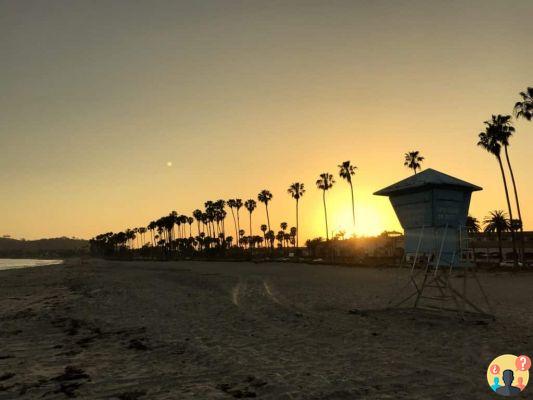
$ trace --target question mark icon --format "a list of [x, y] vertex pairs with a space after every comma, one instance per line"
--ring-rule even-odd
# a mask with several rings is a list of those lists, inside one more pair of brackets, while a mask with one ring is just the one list
[[493, 364], [490, 368], [491, 373], [494, 375], [495, 375], [499, 374], [500, 370], [500, 369], [499, 365], [495, 364]]
[[515, 365], [518, 371], [526, 371], [530, 369], [531, 365], [531, 360], [528, 356], [524, 355], [519, 355], [521, 356], [518, 356], [515, 362]]

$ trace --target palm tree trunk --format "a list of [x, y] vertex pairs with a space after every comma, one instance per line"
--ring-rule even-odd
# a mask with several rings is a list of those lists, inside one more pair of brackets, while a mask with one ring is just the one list
[[350, 185], [351, 192], [352, 208], [353, 219], [354, 235], [355, 233], [355, 209], [354, 194], [352, 181], [351, 180], [349, 181]]
[[523, 221], [522, 219], [519, 198], [517, 191], [517, 187], [514, 176], [513, 170], [511, 165], [509, 156], [508, 151], [508, 146], [504, 146], [505, 150], [506, 159], [510, 173], [511, 178], [513, 186], [516, 205], [518, 214], [518, 218], [520, 222], [520, 231], [521, 257], [523, 263], [525, 256], [525, 246], [523, 230]]
[[501, 159], [502, 158], [498, 155], [497, 157], [502, 175], [504, 186], [509, 213], [509, 217], [511, 222], [510, 226], [513, 248], [513, 255], [515, 266], [516, 268], [517, 264], [517, 256], [516, 241], [514, 229], [512, 223], [513, 220], [511, 204], [510, 202], [507, 183], [503, 166]]
[[326, 202], [325, 195], [326, 191], [324, 189], [323, 192], [323, 202], [325, 215], [326, 233], [327, 240], [329, 241], [329, 231], [328, 224], [327, 213]]
[[237, 235], [238, 247], [240, 244], [240, 222], [239, 209], [237, 209]]
[[252, 212], [250, 212], [249, 215], [249, 229], [250, 227], [249, 236], [249, 242], [250, 254], [253, 255], [253, 245], [252, 228]]
[[299, 234], [299, 216], [298, 203], [298, 199], [296, 199], [296, 248], [298, 248]]
[[239, 240], [237, 224], [235, 216], [233, 209], [233, 207], [230, 207], [230, 211], [231, 210], [234, 222], [235, 229], [236, 235], [236, 240], [237, 248], [239, 245]]
[[503, 260], [502, 240], [501, 236], [501, 232], [499, 229], [497, 232], [498, 242], [499, 250], [499, 254], [500, 262], [504, 261]]
[[267, 218], [268, 229], [269, 231], [271, 230], [270, 226], [269, 215], [268, 209], [268, 205], [265, 203], [266, 212]]

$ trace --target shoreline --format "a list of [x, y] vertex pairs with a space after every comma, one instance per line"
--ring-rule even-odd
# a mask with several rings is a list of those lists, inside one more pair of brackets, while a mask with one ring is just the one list
[[61, 265], [65, 263], [65, 259], [48, 259], [26, 258], [0, 258], [0, 271], [8, 270], [13, 269], [21, 269], [41, 267], [48, 266], [57, 265]]

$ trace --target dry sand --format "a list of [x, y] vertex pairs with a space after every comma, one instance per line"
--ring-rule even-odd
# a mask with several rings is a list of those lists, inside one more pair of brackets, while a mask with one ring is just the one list
[[[455, 318], [416, 313], [379, 310], [385, 305], [395, 281], [396, 270], [273, 263], [141, 262], [113, 262], [92, 260], [82, 265], [72, 262], [62, 265], [0, 272], [0, 399], [63, 399], [69, 397], [88, 399], [223, 399], [239, 398], [292, 399], [494, 399], [485, 381], [486, 368], [493, 358], [502, 353], [533, 355], [533, 297], [531, 293], [533, 274], [483, 273], [480, 277], [491, 297], [497, 318], [496, 322], [462, 321]], [[354, 315], [347, 312], [352, 308], [377, 310]], [[528, 388], [522, 398], [532, 398], [533, 388]]]

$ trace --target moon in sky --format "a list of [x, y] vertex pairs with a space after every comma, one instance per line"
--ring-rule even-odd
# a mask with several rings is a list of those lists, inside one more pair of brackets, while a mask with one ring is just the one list
[[172, 162], [171, 161], [167, 161], [166, 165], [168, 166], [166, 167], [172, 167]]

